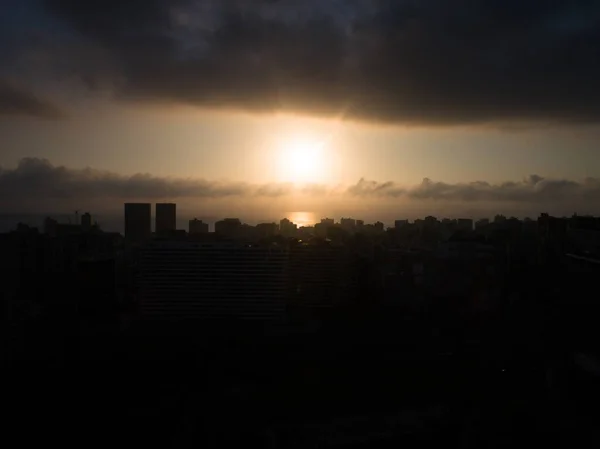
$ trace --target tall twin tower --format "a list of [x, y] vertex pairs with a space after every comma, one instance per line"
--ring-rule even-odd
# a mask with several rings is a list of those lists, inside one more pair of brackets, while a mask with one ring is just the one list
[[[151, 203], [125, 203], [124, 207], [125, 227], [125, 238], [133, 240], [138, 240], [150, 237], [152, 232], [151, 227]], [[155, 234], [161, 234], [170, 232], [176, 230], [176, 203], [156, 203], [155, 208]]]

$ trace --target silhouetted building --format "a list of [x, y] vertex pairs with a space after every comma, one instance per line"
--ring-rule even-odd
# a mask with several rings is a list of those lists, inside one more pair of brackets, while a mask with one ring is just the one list
[[[0, 288], [0, 295], [7, 300], [28, 301], [30, 305], [47, 310], [57, 307], [68, 307], [72, 312], [76, 312], [76, 302], [80, 299], [85, 300], [84, 296], [93, 296], [101, 290], [110, 288], [111, 279], [103, 274], [97, 275], [95, 284], [82, 278], [85, 264], [91, 261], [114, 259], [119, 234], [70, 232], [62, 233], [59, 226], [57, 235], [39, 234], [35, 228], [27, 228], [20, 226], [17, 231], [7, 234], [0, 234], [0, 264], [3, 268], [3, 284]], [[79, 225], [67, 224], [65, 229], [75, 228], [82, 229]], [[86, 288], [86, 294], [82, 295], [79, 287]]]
[[140, 270], [139, 274], [140, 310], [144, 317], [160, 319], [219, 319], [234, 318], [257, 319], [281, 319], [284, 313], [285, 279], [288, 255], [284, 249], [244, 245], [233, 243], [204, 243], [155, 241], [142, 248], [140, 255]]
[[314, 237], [315, 233], [315, 230], [313, 226], [303, 226], [297, 229], [296, 236], [301, 240], [308, 240], [313, 237]]
[[316, 308], [331, 307], [347, 299], [349, 276], [348, 258], [344, 247], [331, 245], [319, 239], [314, 239], [311, 243], [298, 245], [290, 250], [289, 289], [289, 298], [292, 303], [301, 307]]
[[65, 237], [71, 235], [77, 234], [81, 234], [82, 230], [82, 226], [80, 224], [64, 223], [57, 223], [55, 226], [55, 236], [60, 237]]
[[408, 220], [395, 220], [394, 225], [395, 229], [401, 229], [405, 228], [408, 224]]
[[327, 238], [329, 233], [329, 229], [335, 226], [335, 222], [334, 219], [328, 218], [322, 218], [321, 221], [314, 226], [315, 236], [322, 238]]
[[546, 213], [542, 213], [538, 218], [538, 233], [540, 245], [540, 255], [542, 260], [547, 262], [551, 260], [558, 260], [557, 258], [562, 256], [567, 250], [567, 245], [568, 219], [553, 217]]
[[486, 218], [482, 218], [484, 219], [479, 219], [475, 224], [475, 230], [480, 231], [481, 231], [490, 225], [490, 220]]
[[356, 228], [356, 220], [351, 218], [341, 218], [340, 223], [342, 229], [347, 232], [353, 232]]
[[579, 253], [591, 255], [600, 256], [600, 229], [586, 228], [580, 228], [570, 227], [567, 234], [571, 250]]
[[215, 225], [215, 233], [221, 236], [230, 238], [239, 237], [242, 225], [240, 219], [236, 218], [226, 218], [216, 222]]
[[194, 218], [194, 219], [189, 221], [189, 225], [188, 230], [190, 235], [205, 234], [209, 232], [209, 227], [208, 223], [205, 223], [201, 220]]
[[563, 240], [566, 235], [568, 224], [568, 219], [553, 217], [546, 213], [542, 213], [538, 219], [538, 230], [541, 238], [552, 240], [559, 239]]
[[287, 237], [295, 237], [297, 233], [297, 225], [292, 222], [289, 219], [285, 218], [280, 221], [280, 232], [282, 236]]
[[428, 216], [424, 218], [423, 222], [423, 226], [430, 229], [435, 229], [439, 223], [436, 217], [432, 216]]
[[471, 219], [461, 218], [457, 220], [457, 230], [469, 232], [473, 230], [473, 220]]
[[77, 302], [79, 315], [95, 321], [107, 318], [115, 311], [116, 303], [116, 286], [115, 282], [116, 276], [115, 259], [108, 259], [88, 258], [79, 261], [78, 265], [76, 278], [78, 282], [79, 293]]
[[125, 219], [125, 238], [129, 240], [133, 240], [137, 241], [145, 239], [151, 236], [151, 203], [125, 203], [124, 207]]
[[155, 216], [155, 232], [158, 234], [162, 234], [171, 232], [176, 230], [176, 203], [156, 203]]
[[322, 221], [320, 222], [322, 223], [316, 223], [314, 227], [314, 234], [316, 237], [323, 238], [323, 239], [327, 237], [327, 233], [328, 231], [329, 225], [328, 225]]
[[276, 223], [261, 223], [256, 225], [255, 229], [256, 237], [259, 238], [267, 238], [275, 236], [278, 232], [278, 227]]
[[57, 220], [53, 219], [49, 217], [46, 217], [44, 221], [44, 233], [48, 235], [53, 237], [56, 236], [56, 228], [58, 223]]
[[83, 231], [90, 231], [92, 227], [92, 218], [90, 213], [88, 212], [87, 212], [82, 215], [81, 220], [81, 226]]

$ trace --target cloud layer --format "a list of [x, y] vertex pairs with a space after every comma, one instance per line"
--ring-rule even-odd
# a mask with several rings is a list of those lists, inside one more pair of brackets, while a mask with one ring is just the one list
[[42, 198], [48, 199], [89, 198], [121, 199], [128, 198], [149, 199], [170, 197], [175, 198], [218, 198], [254, 194], [268, 196], [280, 194], [275, 186], [251, 186], [240, 183], [225, 184], [196, 179], [174, 178], [162, 178], [147, 174], [138, 173], [131, 176], [123, 176], [111, 172], [96, 170], [91, 168], [75, 169], [53, 165], [48, 160], [35, 158], [22, 158], [15, 169], [0, 170], [0, 197], [14, 200], [15, 196]]
[[509, 181], [497, 184], [493, 184], [483, 181], [451, 184], [442, 182], [436, 182], [426, 177], [419, 185], [408, 188], [404, 188], [392, 182], [381, 183], [362, 179], [347, 190], [351, 195], [378, 197], [389, 197], [393, 198], [404, 197], [415, 200], [455, 201], [462, 202], [498, 202], [529, 203], [533, 204], [540, 203], [568, 201], [586, 201], [592, 203], [600, 200], [600, 178], [587, 178], [581, 182], [561, 179], [546, 179], [537, 175], [531, 175], [519, 182]]
[[151, 201], [163, 199], [180, 200], [214, 199], [218, 200], [237, 199], [270, 199], [285, 198], [293, 195], [317, 201], [327, 198], [334, 200], [361, 200], [366, 203], [373, 200], [451, 203], [495, 204], [509, 203], [533, 206], [552, 202], [567, 205], [586, 204], [592, 206], [600, 202], [600, 178], [590, 178], [577, 182], [569, 180], [547, 179], [534, 175], [528, 177], [519, 182], [507, 182], [496, 184], [481, 181], [455, 184], [436, 182], [426, 178], [417, 186], [403, 186], [391, 181], [379, 182], [362, 179], [350, 186], [272, 184], [254, 185], [250, 184], [213, 182], [201, 179], [156, 177], [149, 174], [137, 174], [126, 176], [90, 168], [76, 169], [52, 165], [48, 160], [33, 158], [23, 158], [15, 169], [0, 169], [0, 207], [6, 210], [32, 200], [42, 207], [61, 200], [76, 199], [80, 201], [101, 200], [112, 204], [127, 200], [140, 200]]
[[[209, 107], [224, 107], [254, 111], [290, 110], [323, 115], [346, 114], [349, 118], [376, 122], [442, 125], [524, 121], [596, 122], [600, 116], [600, 91], [596, 86], [600, 75], [600, 3], [587, 0], [558, 1], [534, 0], [99, 0], [43, 0], [47, 20], [58, 20], [62, 33], [53, 32], [49, 40], [64, 39], [54, 63], [92, 86], [110, 86], [120, 100], [145, 101], [171, 101]], [[77, 58], [69, 58], [69, 47], [76, 54]]]

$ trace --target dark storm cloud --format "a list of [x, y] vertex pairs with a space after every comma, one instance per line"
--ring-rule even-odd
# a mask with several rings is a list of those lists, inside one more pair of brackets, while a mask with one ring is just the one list
[[119, 198], [162, 198], [166, 197], [181, 198], [217, 198], [253, 194], [255, 189], [240, 183], [227, 184], [195, 179], [157, 177], [149, 174], [135, 174], [131, 176], [124, 176], [113, 173], [90, 168], [80, 169], [73, 169], [62, 166], [55, 166], [45, 159], [31, 158], [22, 158], [15, 169], [0, 170], [0, 198], [13, 200], [17, 195], [26, 198], [37, 197], [41, 199], [96, 198], [114, 199]]
[[532, 204], [555, 202], [567, 205], [577, 202], [596, 204], [600, 201], [600, 179], [592, 178], [579, 182], [569, 180], [547, 179], [534, 175], [530, 176], [519, 182], [492, 184], [483, 181], [451, 184], [424, 179], [421, 184], [414, 186], [402, 186], [392, 181], [380, 182], [362, 179], [350, 187], [336, 187], [314, 184], [303, 186], [295, 186], [289, 183], [271, 183], [258, 185], [231, 182], [227, 183], [190, 178], [160, 177], [147, 174], [122, 175], [90, 168], [76, 169], [54, 165], [45, 159], [23, 158], [15, 169], [0, 169], [0, 205], [18, 205], [20, 201], [34, 199], [43, 204], [57, 200], [71, 199], [86, 200], [118, 200], [130, 198], [150, 200], [165, 198], [177, 199], [242, 198], [250, 200], [254, 198], [284, 198], [293, 194], [301, 195], [315, 200], [353, 198], [369, 201], [376, 199], [395, 201], [406, 200], [415, 202], [434, 201], [453, 203], [459, 202], [486, 203], [511, 203]]
[[60, 119], [65, 117], [63, 111], [50, 102], [39, 98], [29, 91], [17, 87], [12, 84], [0, 79], [0, 115], [23, 115], [46, 119]]
[[297, 1], [233, 0], [44, 0], [46, 11], [76, 33], [95, 52], [100, 49], [108, 67], [98, 71], [98, 63], [73, 67], [85, 80], [94, 80], [98, 72], [111, 75], [110, 86], [116, 86], [117, 98], [142, 101], [172, 101], [206, 106], [268, 111], [281, 109], [328, 115], [345, 111], [351, 119], [397, 123], [444, 124], [484, 123], [497, 121], [596, 122], [600, 116], [600, 3], [592, 0], [553, 1], [541, 0], [312, 0]]

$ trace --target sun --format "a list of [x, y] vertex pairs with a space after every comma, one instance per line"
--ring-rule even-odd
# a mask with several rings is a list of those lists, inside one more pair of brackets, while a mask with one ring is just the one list
[[279, 170], [282, 179], [289, 182], [306, 183], [323, 181], [325, 174], [325, 161], [324, 146], [322, 142], [299, 139], [294, 139], [284, 143], [281, 147], [281, 158]]

